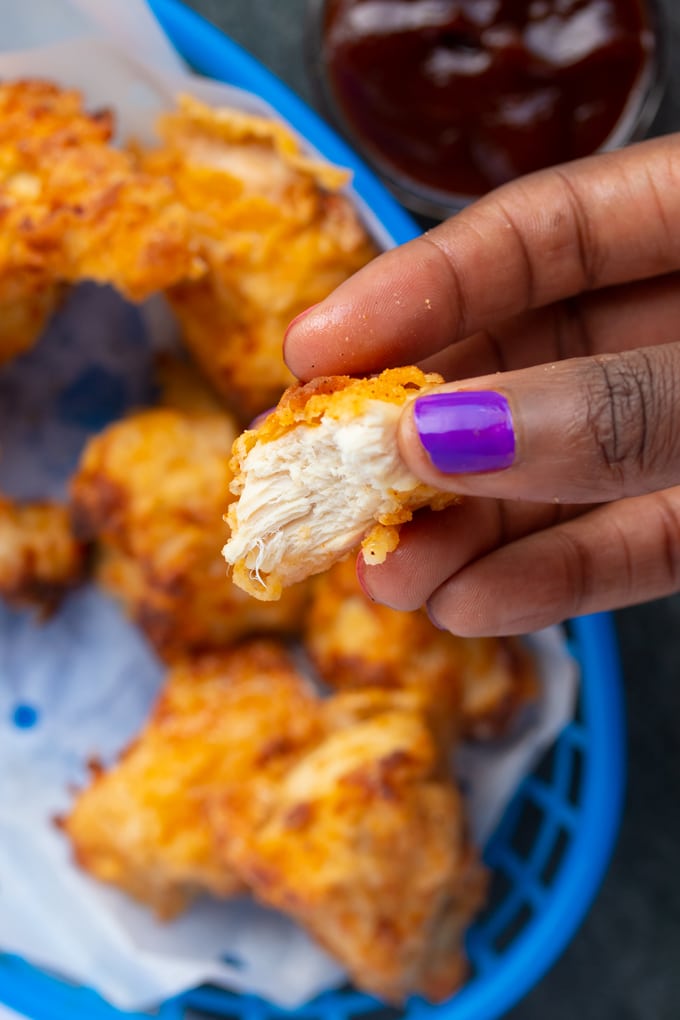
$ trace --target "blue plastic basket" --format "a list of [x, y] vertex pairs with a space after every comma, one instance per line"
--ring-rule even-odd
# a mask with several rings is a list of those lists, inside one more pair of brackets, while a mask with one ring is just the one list
[[[486, 849], [484, 858], [495, 874], [490, 906], [469, 933], [468, 948], [473, 974], [464, 989], [449, 1002], [436, 1007], [414, 998], [403, 1013], [405, 1020], [495, 1020], [505, 1014], [545, 973], [569, 942], [590, 905], [605, 872], [619, 827], [624, 792], [624, 727], [620, 673], [613, 623], [608, 614], [574, 620], [570, 625], [571, 649], [582, 665], [582, 682], [577, 713], [535, 772], [521, 786]], [[382, 1020], [398, 1014], [350, 987], [323, 995], [291, 1014], [259, 999], [210, 988], [195, 989], [149, 1013], [121, 1013], [90, 990], [75, 987], [12, 956], [0, 956], [0, 1003], [34, 1020], [140, 1020], [151, 1015], [167, 1020], [182, 1020], [188, 1009], [234, 1020], [269, 1020], [291, 1015], [306, 1020]], [[353, 168], [355, 188], [398, 244], [417, 234], [416, 225], [343, 141], [290, 90], [237, 45], [176, 0], [149, 0], [150, 5], [176, 48], [198, 71], [261, 95], [329, 160]]]

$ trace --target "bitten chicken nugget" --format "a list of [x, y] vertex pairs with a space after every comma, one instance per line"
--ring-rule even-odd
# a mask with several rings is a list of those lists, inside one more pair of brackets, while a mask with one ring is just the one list
[[91, 786], [79, 793], [72, 809], [61, 824], [72, 843], [77, 863], [97, 878], [117, 886], [150, 907], [162, 918], [170, 918], [186, 907], [195, 896], [205, 891], [224, 898], [243, 891], [242, 883], [217, 850], [207, 806], [211, 798], [247, 781], [285, 744], [307, 740], [319, 725], [317, 701], [297, 672], [284, 648], [272, 642], [256, 641], [223, 653], [204, 656], [178, 664], [170, 673], [149, 722], [116, 764], [106, 771], [96, 768]]
[[259, 605], [230, 583], [220, 549], [229, 533], [222, 517], [232, 478], [228, 458], [237, 427], [228, 414], [209, 410], [193, 412], [161, 408], [139, 412], [111, 426], [89, 441], [71, 485], [72, 512], [78, 535], [99, 541], [102, 552], [96, 573], [101, 583], [122, 602], [164, 659], [168, 660], [191, 651], [219, 648], [254, 630], [291, 632], [299, 629], [307, 592], [302, 587], [290, 590], [289, 597], [274, 607]]
[[273, 405], [293, 379], [282, 358], [282, 340], [287, 323], [304, 308], [321, 300], [377, 252], [348, 198], [338, 191], [349, 180], [347, 172], [304, 156], [294, 135], [278, 121], [229, 109], [212, 109], [185, 95], [176, 110], [159, 120], [162, 147], [137, 153], [143, 170], [172, 182], [192, 219], [192, 231], [210, 271], [199, 281], [179, 283], [168, 291], [168, 298], [183, 328], [184, 340], [210, 380], [248, 418]]
[[276, 409], [255, 429], [244, 432], [234, 444], [232, 492], [239, 498], [227, 510], [231, 536], [222, 553], [232, 567], [234, 583], [260, 600], [275, 600], [289, 584], [325, 570], [362, 542], [365, 556], [373, 563], [380, 563], [398, 544], [398, 525], [410, 519], [414, 510], [426, 506], [441, 508], [457, 499], [422, 484], [403, 464], [397, 446], [397, 426], [403, 406], [442, 381], [441, 377], [411, 367], [387, 370], [375, 378], [361, 379], [339, 376], [322, 378], [287, 390]]
[[83, 109], [81, 94], [44, 81], [30, 80], [0, 83], [0, 351], [0, 363], [31, 346], [59, 300], [63, 285], [85, 279], [111, 284], [135, 302], [182, 279], [198, 276], [205, 268], [190, 234], [190, 219], [169, 182], [139, 171], [131, 155], [109, 146], [114, 121], [108, 110], [90, 114]]
[[435, 628], [423, 610], [402, 613], [368, 599], [357, 581], [354, 559], [347, 559], [314, 580], [310, 610], [305, 621], [305, 646], [321, 678], [334, 689], [381, 687], [411, 691], [419, 698], [433, 725], [448, 744], [457, 736], [484, 739], [500, 736], [535, 694], [537, 689], [533, 659], [519, 641], [513, 638], [461, 638]]
[[467, 972], [461, 940], [485, 893], [485, 876], [468, 841], [460, 796], [447, 774], [435, 739], [407, 692], [371, 691], [338, 694], [323, 704], [324, 733], [300, 753], [286, 748], [218, 801], [213, 808], [214, 825], [222, 835], [225, 860], [261, 900], [293, 916], [341, 961], [359, 987], [398, 1004], [413, 992], [438, 1001], [453, 993]]
[[67, 509], [55, 503], [15, 503], [0, 496], [0, 596], [15, 606], [36, 606], [44, 615], [54, 609], [64, 594], [82, 580], [85, 567], [85, 547], [72, 533]]

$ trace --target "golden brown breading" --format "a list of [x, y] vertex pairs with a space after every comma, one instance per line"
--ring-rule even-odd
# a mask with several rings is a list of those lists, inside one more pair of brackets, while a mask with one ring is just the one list
[[293, 631], [299, 628], [307, 591], [298, 585], [278, 607], [260, 606], [231, 583], [219, 550], [229, 532], [222, 518], [230, 484], [229, 453], [237, 427], [225, 412], [185, 413], [167, 407], [137, 413], [111, 426], [88, 443], [71, 486], [72, 513], [79, 535], [100, 540], [102, 552], [97, 577], [124, 605], [165, 660], [190, 651], [219, 648], [252, 631]]
[[115, 150], [108, 144], [113, 130], [113, 116], [107, 111], [90, 114], [83, 109], [81, 95], [42, 80], [0, 83], [0, 312], [0, 363], [30, 346], [58, 301], [61, 284], [87, 279], [111, 284], [135, 302], [182, 279], [199, 275], [204, 269], [189, 233], [189, 215], [176, 198], [171, 183], [138, 171], [130, 154]]
[[378, 564], [399, 544], [398, 525], [411, 519], [414, 510], [426, 506], [441, 508], [456, 500], [451, 494], [441, 493], [423, 484], [403, 465], [397, 445], [397, 422], [405, 405], [443, 380], [438, 376], [409, 367], [388, 370], [374, 378], [327, 377], [288, 389], [275, 410], [256, 428], [241, 434], [234, 446], [232, 491], [238, 498], [227, 510], [232, 536], [222, 552], [233, 568], [234, 582], [260, 600], [276, 600], [287, 585], [325, 570], [362, 542], [366, 559]]
[[331, 570], [315, 579], [310, 610], [305, 620], [305, 646], [321, 678], [334, 689], [381, 687], [410, 691], [419, 697], [435, 728], [449, 744], [457, 736], [484, 739], [500, 736], [527, 702], [535, 696], [536, 684], [532, 659], [517, 639], [493, 638], [464, 639], [436, 629], [424, 611], [400, 612], [370, 600], [359, 588], [353, 557], [335, 565]]
[[468, 841], [460, 796], [446, 774], [437, 745], [424, 720], [405, 693], [373, 690], [336, 695], [323, 704], [324, 735], [297, 752], [285, 748], [239, 788], [234, 788], [213, 806], [213, 818], [217, 831], [223, 833], [224, 859], [251, 888], [259, 899], [293, 916], [341, 961], [359, 987], [399, 1004], [411, 992], [439, 1001], [451, 994], [466, 976], [461, 937], [485, 895], [485, 876]]
[[462, 735], [470, 739], [479, 740], [495, 739], [504, 735], [522, 709], [536, 699], [539, 690], [535, 660], [521, 640], [514, 637], [500, 638], [456, 638], [458, 665], [463, 682], [462, 723]]
[[65, 286], [48, 282], [42, 272], [34, 273], [29, 270], [4, 273], [0, 267], [0, 366], [31, 348], [44, 329], [52, 314], [58, 309], [65, 292]]
[[236, 649], [183, 662], [171, 671], [150, 720], [118, 762], [109, 770], [96, 769], [91, 785], [79, 794], [68, 817], [60, 822], [72, 842], [77, 863], [97, 878], [117, 886], [154, 909], [161, 918], [173, 917], [202, 891], [226, 898], [242, 890], [241, 883], [216, 849], [206, 805], [211, 798], [245, 782], [285, 743], [307, 739], [317, 726], [317, 700], [296, 671], [284, 647], [270, 642], [256, 641]]
[[443, 741], [450, 744], [459, 733], [461, 725], [462, 681], [457, 664], [456, 639], [434, 627], [423, 612], [402, 613], [370, 600], [361, 589], [356, 576], [355, 561], [353, 557], [339, 563], [314, 580], [310, 608], [305, 621], [304, 643], [311, 660], [323, 681], [336, 690], [372, 687], [410, 691], [417, 697]]
[[15, 606], [35, 605], [45, 614], [54, 609], [64, 594], [82, 580], [85, 568], [85, 547], [72, 533], [67, 509], [57, 504], [46, 502], [18, 504], [0, 497], [0, 596]]
[[180, 283], [167, 293], [183, 328], [185, 341], [211, 381], [248, 418], [273, 405], [293, 378], [282, 359], [282, 338], [288, 322], [303, 309], [319, 301], [377, 253], [348, 199], [337, 191], [348, 180], [347, 172], [303, 156], [294, 135], [279, 122], [229, 109], [212, 109], [185, 95], [177, 111], [160, 118], [161, 148], [138, 153], [144, 170], [172, 181], [192, 218], [192, 227], [210, 271], [200, 281]]

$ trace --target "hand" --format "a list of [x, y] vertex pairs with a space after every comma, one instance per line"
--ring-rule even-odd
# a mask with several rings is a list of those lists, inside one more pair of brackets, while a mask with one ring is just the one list
[[413, 242], [384, 254], [290, 326], [284, 351], [290, 369], [302, 379], [334, 373], [364, 374], [413, 361], [458, 383], [442, 386], [443, 396], [418, 401], [403, 416], [400, 439], [402, 456], [421, 479], [467, 497], [449, 510], [421, 515], [403, 529], [400, 545], [382, 566], [358, 565], [363, 584], [374, 598], [398, 609], [412, 609], [426, 602], [434, 622], [464, 636], [526, 632], [570, 616], [627, 605], [672, 593], [680, 582], [680, 134], [538, 173], [503, 187]]

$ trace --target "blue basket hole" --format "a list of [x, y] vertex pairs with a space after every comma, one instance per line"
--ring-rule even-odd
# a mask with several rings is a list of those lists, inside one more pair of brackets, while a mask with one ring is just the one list
[[388, 1006], [377, 1005], [375, 1009], [369, 1011], [351, 1012], [352, 1020], [401, 1020], [404, 1016], [404, 1012], [396, 1008]]
[[524, 861], [530, 857], [539, 835], [545, 823], [545, 812], [532, 799], [524, 798], [510, 843], [512, 848], [520, 859]]
[[576, 705], [575, 704], [573, 721], [581, 727], [586, 725], [584, 706], [584, 700], [582, 696], [579, 696]]
[[505, 901], [514, 888], [514, 883], [510, 876], [499, 867], [491, 871], [489, 891], [483, 910], [477, 916], [475, 923], [475, 928], [483, 932], [489, 919], [493, 917], [501, 904]]
[[543, 781], [548, 786], [553, 786], [555, 775], [556, 751], [556, 745], [553, 745], [540, 760], [538, 764], [534, 769], [532, 774]]
[[218, 1017], [222, 1020], [243, 1020], [243, 1013], [239, 1011], [240, 999], [238, 993], [233, 993], [217, 986], [207, 984], [190, 991], [183, 996], [181, 1001], [189, 1007], [193, 1015], [207, 1016], [212, 1018]]
[[528, 903], [523, 902], [509, 921], [494, 938], [492, 944], [493, 948], [496, 953], [501, 954], [511, 946], [531, 922], [534, 916], [534, 911]]
[[[244, 1020], [240, 1014], [224, 1011], [218, 1006], [207, 1006], [196, 1005], [192, 1000], [190, 1010], [184, 1012], [184, 1020], [197, 1020], [207, 1018], [214, 1020], [216, 1016], [219, 1016], [219, 1020]], [[219, 989], [215, 988], [214, 991], [217, 996], [219, 993]]]
[[221, 961], [226, 965], [238, 970], [242, 970], [245, 968], [245, 964], [243, 960], [235, 954], [226, 953], [221, 956]]
[[574, 749], [572, 760], [572, 767], [569, 784], [568, 793], [568, 801], [576, 808], [581, 802], [585, 766], [584, 755], [582, 751]]
[[36, 707], [27, 703], [20, 703], [14, 706], [11, 715], [11, 720], [15, 728], [23, 730], [33, 729], [39, 721], [40, 717], [40, 710]]
[[569, 847], [571, 841], [571, 837], [569, 833], [564, 827], [560, 827], [557, 831], [553, 845], [545, 863], [540, 873], [540, 881], [545, 887], [550, 887], [553, 883], [561, 868], [564, 857]]

